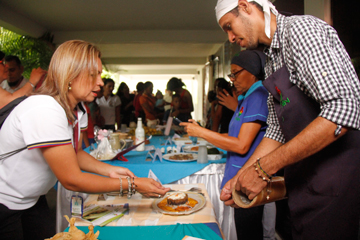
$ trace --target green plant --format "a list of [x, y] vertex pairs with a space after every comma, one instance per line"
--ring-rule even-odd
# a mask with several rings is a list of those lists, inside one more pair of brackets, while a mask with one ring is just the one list
[[32, 69], [35, 68], [40, 67], [47, 70], [51, 58], [54, 51], [54, 46], [52, 42], [52, 37], [50, 33], [46, 33], [41, 37], [39, 39], [28, 36], [23, 36], [13, 32], [0, 27], [0, 50], [4, 52], [7, 55], [13, 55], [18, 56], [24, 67], [24, 77], [29, 78]]

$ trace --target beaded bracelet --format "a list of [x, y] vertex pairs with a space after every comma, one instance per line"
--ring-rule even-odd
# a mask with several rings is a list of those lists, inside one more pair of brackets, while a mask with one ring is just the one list
[[[271, 182], [272, 176], [268, 175], [261, 167], [259, 163], [260, 159], [259, 157], [257, 160], [258, 161], [254, 163], [254, 167], [256, 171], [259, 175], [260, 178], [262, 178], [262, 180], [267, 182], [267, 189], [266, 187], [267, 194], [266, 199], [269, 200], [270, 198], [270, 196], [269, 196], [271, 192]], [[259, 171], [260, 168], [260, 171], [268, 177], [268, 179], [267, 179], [263, 176], [262, 175]]]
[[132, 189], [132, 194], [135, 194], [136, 193], [135, 186], [136, 186], [134, 181], [134, 177], [133, 176]]
[[126, 177], [128, 182], [128, 190], [127, 197], [129, 200], [132, 196], [131, 180], [131, 178], [130, 177]]
[[119, 178], [120, 182], [120, 191], [119, 196], [122, 197], [123, 195], [123, 191], [122, 182], [122, 178], [121, 177]]
[[256, 164], [257, 162], [257, 165], [263, 174], [271, 180], [272, 178], [272, 176], [268, 174], [264, 171], [260, 165], [260, 159], [262, 158], [258, 158]]

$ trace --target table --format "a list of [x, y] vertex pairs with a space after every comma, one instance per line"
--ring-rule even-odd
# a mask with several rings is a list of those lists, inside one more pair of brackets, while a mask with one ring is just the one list
[[[131, 170], [137, 177], [151, 177], [156, 178], [163, 184], [181, 184], [204, 183], [213, 205], [215, 209], [216, 218], [227, 240], [228, 239], [236, 239], [236, 231], [233, 218], [233, 209], [224, 205], [222, 201], [220, 201], [220, 186], [224, 172], [226, 159], [225, 155], [221, 160], [211, 161], [207, 164], [197, 164], [196, 162], [178, 163], [170, 162], [163, 160], [161, 163], [158, 159], [154, 162], [146, 161], [147, 151], [143, 152], [131, 151], [124, 156], [130, 161], [126, 162], [117, 160], [113, 161], [104, 161], [112, 165], [125, 167]], [[66, 190], [60, 185], [58, 189], [57, 208], [57, 231], [63, 231], [67, 225], [66, 220], [62, 216], [66, 214], [69, 215], [69, 201], [72, 194], [71, 192]], [[164, 147], [162, 144], [166, 142], [166, 138], [162, 136], [154, 136], [151, 140], [150, 145], [157, 147]]]
[[[151, 206], [154, 200], [153, 198], [143, 198], [141, 194], [137, 193], [130, 200], [125, 196], [108, 197], [107, 201], [97, 201], [98, 194], [94, 194], [88, 195], [84, 205], [87, 206], [91, 204], [100, 205], [125, 204], [129, 204], [129, 214], [124, 216], [118, 220], [110, 223], [107, 226], [100, 228], [96, 226], [95, 231], [100, 230], [100, 238], [104, 240], [107, 239], [114, 239], [114, 236], [121, 235], [122, 239], [127, 234], [133, 239], [181, 239], [186, 235], [206, 239], [222, 239], [221, 231], [218, 226], [210, 199], [206, 191], [204, 184], [177, 184], [173, 185], [164, 185], [176, 190], [186, 190], [195, 187], [201, 188], [206, 200], [205, 206], [194, 214], [178, 216], [165, 215], [153, 210]], [[76, 226], [85, 226], [91, 224], [88, 222], [77, 219]], [[117, 229], [116, 226], [125, 226]], [[85, 232], [86, 228], [80, 228]], [[145, 236], [147, 238], [141, 238]]]

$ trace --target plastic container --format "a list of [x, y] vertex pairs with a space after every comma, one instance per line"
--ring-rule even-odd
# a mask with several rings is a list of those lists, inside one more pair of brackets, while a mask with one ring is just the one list
[[[145, 140], [145, 131], [143, 127], [142, 126], [142, 119], [140, 118], [138, 118], [137, 129], [136, 127], [135, 134], [135, 145]], [[140, 145], [135, 149], [138, 151], [144, 151], [145, 149], [145, 141], [144, 143]]]
[[206, 145], [199, 145], [198, 154], [197, 163], [201, 164], [208, 163], [208, 160], [207, 149]]

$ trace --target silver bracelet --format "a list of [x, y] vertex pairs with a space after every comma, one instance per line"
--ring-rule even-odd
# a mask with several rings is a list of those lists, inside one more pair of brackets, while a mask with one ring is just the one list
[[34, 91], [36, 86], [32, 83], [29, 81], [28, 81], [31, 86], [32, 86], [32, 87]]
[[120, 182], [120, 192], [119, 196], [122, 197], [123, 195], [123, 191], [122, 182], [122, 178], [121, 177], [119, 178]]
[[130, 177], [126, 177], [128, 182], [128, 190], [127, 197], [129, 200], [132, 196], [131, 180], [131, 178]]

